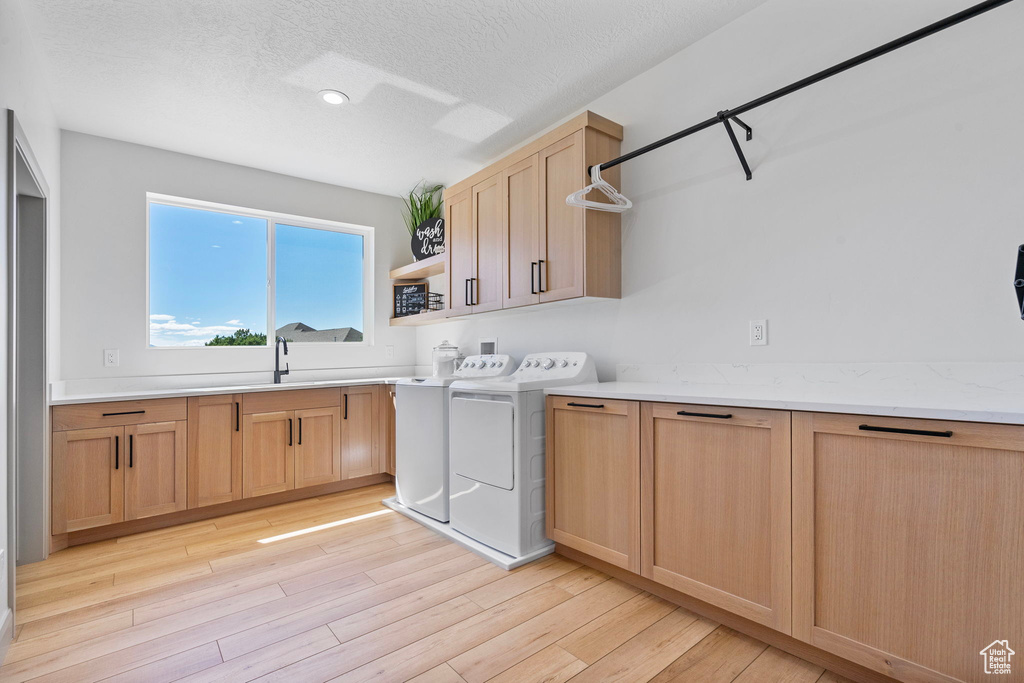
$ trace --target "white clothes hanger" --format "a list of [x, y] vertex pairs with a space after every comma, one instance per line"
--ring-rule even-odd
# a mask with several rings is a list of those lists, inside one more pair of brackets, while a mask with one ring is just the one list
[[[632, 207], [632, 202], [607, 181], [603, 180], [600, 174], [600, 165], [596, 164], [591, 167], [590, 172], [592, 183], [583, 189], [569, 195], [566, 200], [567, 205], [610, 212], [621, 213]], [[590, 201], [583, 197], [593, 190], [599, 191], [610, 199], [612, 203]]]

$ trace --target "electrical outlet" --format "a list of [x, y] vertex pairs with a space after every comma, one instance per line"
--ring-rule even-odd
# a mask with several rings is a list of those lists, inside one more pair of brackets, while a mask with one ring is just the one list
[[749, 322], [749, 344], [753, 346], [768, 345], [768, 339], [767, 320], [758, 320]]
[[105, 349], [103, 359], [104, 367], [117, 367], [119, 364], [119, 349]]
[[385, 350], [387, 360], [388, 359], [393, 359], [395, 355], [394, 345], [386, 345]]

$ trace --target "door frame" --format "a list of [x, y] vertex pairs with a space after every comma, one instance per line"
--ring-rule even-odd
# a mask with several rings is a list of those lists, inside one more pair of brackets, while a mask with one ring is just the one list
[[[46, 405], [46, 383], [49, 375], [47, 333], [49, 313], [49, 277], [48, 260], [50, 248], [49, 231], [51, 213], [49, 204], [50, 190], [27, 138], [13, 110], [8, 109], [6, 117], [6, 210], [7, 282], [7, 400], [7, 475], [8, 553], [7, 557], [8, 601], [13, 613], [15, 608], [16, 566], [19, 559], [33, 561], [45, 559], [49, 550], [49, 510], [50, 444], [45, 435], [49, 433], [49, 412]], [[41, 313], [42, 341], [44, 346], [42, 358], [42, 393], [36, 406], [21, 407], [19, 399], [19, 391], [21, 372], [18, 339], [18, 332], [21, 313], [18, 298], [20, 273], [18, 196], [36, 197], [42, 201], [43, 223], [42, 263], [32, 264], [40, 269], [43, 288], [44, 309]], [[44, 450], [41, 490], [25, 496], [26, 501], [36, 500], [34, 506], [40, 510], [43, 533], [37, 540], [39, 547], [30, 557], [20, 557], [19, 522], [19, 461], [25, 458], [19, 453], [20, 443], [18, 428], [25, 410], [41, 410], [44, 430], [40, 440]], [[30, 183], [34, 192], [23, 192], [25, 185]]]

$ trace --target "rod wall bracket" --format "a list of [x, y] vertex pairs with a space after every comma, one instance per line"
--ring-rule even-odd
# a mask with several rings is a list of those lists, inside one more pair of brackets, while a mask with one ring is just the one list
[[718, 112], [718, 118], [723, 124], [727, 132], [748, 181], [752, 179], [752, 172], [747, 161], [730, 122], [730, 119], [734, 120], [746, 130], [748, 140], [752, 139], [752, 130], [750, 127], [731, 116], [728, 110]]
[[1017, 254], [1017, 260], [1014, 284], [1019, 307], [1022, 319], [1024, 319], [1024, 245], [1020, 245]]

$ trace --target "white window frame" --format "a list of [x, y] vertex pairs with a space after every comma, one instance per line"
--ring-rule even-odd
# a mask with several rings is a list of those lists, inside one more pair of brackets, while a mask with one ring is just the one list
[[[274, 346], [276, 335], [276, 227], [278, 223], [290, 226], [359, 235], [363, 238], [363, 340], [359, 342], [289, 342], [289, 346], [325, 348], [340, 348], [369, 347], [374, 345], [374, 253], [374, 227], [313, 218], [289, 214], [147, 192], [146, 197], [145, 306], [145, 337], [147, 349], [161, 351], [186, 349], [190, 350], [265, 349]], [[176, 207], [205, 210], [266, 220], [268, 225], [267, 234], [267, 270], [268, 276], [266, 290], [267, 314], [267, 344], [263, 346], [150, 346], [150, 245], [150, 205], [154, 203]]]

